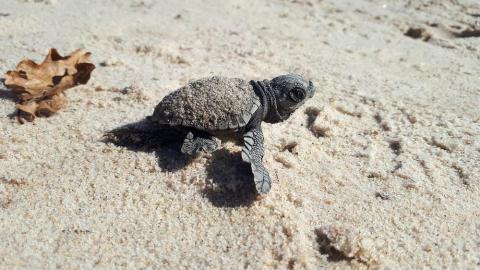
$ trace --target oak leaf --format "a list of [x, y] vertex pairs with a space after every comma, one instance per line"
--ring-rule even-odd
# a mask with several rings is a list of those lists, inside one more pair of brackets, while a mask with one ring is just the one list
[[36, 116], [49, 116], [65, 106], [66, 99], [62, 91], [80, 84], [86, 84], [90, 78], [91, 72], [95, 69], [95, 65], [89, 62], [90, 54], [81, 49], [77, 49], [69, 55], [62, 57], [56, 50], [52, 48], [42, 63], [38, 64], [29, 59], [21, 61], [17, 66], [15, 70], [7, 71], [4, 83], [7, 88], [11, 89], [13, 94], [18, 100], [16, 107], [19, 111], [18, 117], [19, 121], [23, 123], [23, 119], [29, 121], [33, 121]]

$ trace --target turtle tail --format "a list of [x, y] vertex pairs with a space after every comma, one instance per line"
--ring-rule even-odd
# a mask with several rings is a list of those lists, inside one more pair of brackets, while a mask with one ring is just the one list
[[112, 143], [118, 146], [125, 147], [132, 149], [144, 149], [155, 148], [171, 144], [177, 142], [179, 139], [184, 137], [184, 132], [172, 128], [168, 126], [159, 124], [151, 119], [151, 117], [146, 118], [137, 122], [127, 124], [106, 132], [103, 136], [103, 142], [108, 143]]

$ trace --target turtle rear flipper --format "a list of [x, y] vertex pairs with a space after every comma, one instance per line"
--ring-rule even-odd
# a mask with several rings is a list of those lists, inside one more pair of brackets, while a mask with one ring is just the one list
[[264, 153], [263, 142], [263, 135], [262, 131], [260, 127], [252, 129], [244, 134], [244, 145], [242, 149], [242, 157], [243, 161], [250, 163], [252, 171], [254, 177], [254, 181], [257, 192], [260, 194], [268, 193], [271, 188], [271, 179], [268, 172], [264, 166], [262, 161]]
[[217, 142], [210, 136], [208, 135], [202, 137], [200, 136], [194, 136], [194, 134], [190, 131], [186, 136], [182, 145], [181, 150], [182, 153], [190, 155], [194, 155], [202, 151], [208, 153], [210, 153], [216, 150], [217, 150], [218, 146]]

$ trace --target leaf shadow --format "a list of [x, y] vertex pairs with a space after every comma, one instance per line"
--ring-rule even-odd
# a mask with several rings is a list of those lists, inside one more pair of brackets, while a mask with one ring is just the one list
[[[8, 100], [14, 102], [18, 101], [17, 100], [13, 94], [12, 91], [9, 90], [4, 88], [0, 88], [0, 99], [4, 100]], [[18, 115], [17, 112], [17, 110], [14, 110], [14, 111], [6, 115], [8, 118], [13, 119]], [[0, 79], [0, 82], [3, 83], [2, 79]]]
[[8, 100], [12, 101], [16, 101], [16, 99], [13, 94], [12, 91], [10, 91], [4, 88], [0, 88], [0, 99]]

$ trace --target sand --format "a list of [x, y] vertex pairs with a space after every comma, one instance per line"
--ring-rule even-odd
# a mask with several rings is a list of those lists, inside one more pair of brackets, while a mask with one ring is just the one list
[[[25, 56], [40, 61], [52, 46], [64, 55], [81, 46], [90, 51], [97, 68], [88, 84], [68, 90], [69, 107], [49, 118], [39, 118], [33, 123], [21, 125], [9, 116], [14, 110], [13, 98], [5, 88], [0, 93], [0, 269], [122, 269], [207, 269], [398, 269], [431, 268], [471, 269], [480, 268], [480, 74], [479, 3], [473, 0], [445, 1], [436, 0], [404, 1], [355, 0], [238, 1], [81, 1], [73, 0], [27, 1], [3, 0], [0, 12], [0, 73], [6, 72]], [[215, 75], [260, 80], [291, 72], [301, 73], [315, 83], [318, 92], [286, 122], [276, 125], [264, 124], [266, 154], [265, 163], [273, 178], [272, 192], [255, 201], [250, 176], [241, 160], [239, 147], [228, 143], [221, 150], [181, 167], [174, 149], [135, 151], [100, 141], [106, 131], [145, 118], [165, 95], [193, 79]]]

